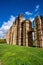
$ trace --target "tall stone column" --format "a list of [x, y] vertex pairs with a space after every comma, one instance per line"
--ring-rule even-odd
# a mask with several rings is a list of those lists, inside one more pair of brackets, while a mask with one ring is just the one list
[[21, 44], [21, 36], [22, 28], [23, 16], [21, 13], [18, 18], [19, 23], [18, 27], [19, 25], [18, 34], [18, 42], [20, 46]]
[[12, 27], [11, 25], [10, 32], [10, 44], [12, 44]]
[[23, 21], [22, 26], [22, 45], [25, 46], [26, 44], [26, 25], [25, 21]]
[[16, 32], [17, 34], [16, 29], [16, 25], [14, 23], [14, 26], [13, 31], [14, 29], [13, 36], [13, 44], [16, 45]]
[[11, 40], [11, 28], [10, 28], [7, 33], [5, 37], [7, 44], [10, 44]]
[[26, 46], [32, 46], [33, 45], [32, 42], [33, 41], [32, 38], [32, 26], [30, 20], [27, 19], [25, 22], [26, 22]]
[[16, 44], [19, 45], [19, 20], [17, 16], [16, 21]]
[[19, 45], [19, 36], [20, 32], [19, 34], [20, 30], [20, 26], [19, 23], [20, 25], [19, 21], [19, 17], [18, 16], [13, 24], [14, 26], [14, 33], [13, 40], [13, 44]]
[[[43, 47], [43, 33], [42, 35], [43, 29], [42, 31], [43, 25], [43, 17], [41, 16], [37, 16], [34, 21], [34, 31], [35, 41], [36, 47]], [[37, 42], [36, 43], [36, 41], [37, 41]]]

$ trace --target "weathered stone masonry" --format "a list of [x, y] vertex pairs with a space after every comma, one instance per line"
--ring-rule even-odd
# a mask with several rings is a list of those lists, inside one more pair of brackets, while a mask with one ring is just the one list
[[37, 47], [43, 47], [43, 17], [41, 16], [37, 16], [34, 21], [34, 38], [36, 46]]
[[7, 33], [5, 37], [7, 42], [7, 44], [21, 45], [24, 46], [32, 46], [33, 45], [32, 40], [33, 42], [32, 32], [34, 32], [34, 37], [35, 45], [38, 47], [43, 47], [43, 17], [41, 16], [37, 16], [34, 20], [34, 28], [32, 28], [32, 24], [30, 20], [29, 19], [23, 20], [23, 15], [21, 13], [16, 19], [15, 21]]

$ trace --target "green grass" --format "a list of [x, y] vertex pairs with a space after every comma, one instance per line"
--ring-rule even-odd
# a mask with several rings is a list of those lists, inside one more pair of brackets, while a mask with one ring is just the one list
[[43, 48], [39, 48], [29, 47], [21, 46], [17, 46], [15, 45], [14, 47], [14, 45], [0, 44], [0, 65], [43, 65]]

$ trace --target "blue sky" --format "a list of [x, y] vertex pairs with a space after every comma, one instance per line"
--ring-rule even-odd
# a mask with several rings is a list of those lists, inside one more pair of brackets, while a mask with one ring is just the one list
[[4, 37], [5, 33], [6, 33], [13, 23], [13, 22], [20, 12], [21, 13], [23, 14], [25, 19], [28, 18], [31, 20], [31, 23], [37, 15], [42, 15], [43, 17], [43, 0], [0, 0], [0, 38], [3, 37]]

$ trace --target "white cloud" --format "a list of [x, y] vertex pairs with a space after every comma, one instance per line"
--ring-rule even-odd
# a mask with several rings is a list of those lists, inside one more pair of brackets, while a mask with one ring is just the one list
[[28, 11], [26, 11], [25, 14], [28, 15], [32, 15], [32, 13]]
[[15, 17], [14, 16], [10, 16], [12, 17], [6, 22], [4, 22], [0, 28], [0, 38], [4, 37], [4, 36], [12, 25], [15, 20]]
[[36, 8], [39, 8], [39, 5], [37, 5]]
[[38, 10], [40, 6], [38, 5], [36, 5], [35, 11], [37, 11]]
[[35, 21], [33, 20], [35, 19], [31, 17], [29, 18], [31, 22]]

